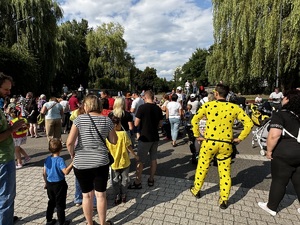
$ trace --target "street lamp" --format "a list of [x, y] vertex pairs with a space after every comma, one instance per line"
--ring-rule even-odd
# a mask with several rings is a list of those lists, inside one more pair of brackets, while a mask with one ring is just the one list
[[276, 87], [278, 87], [279, 83], [279, 74], [280, 58], [281, 43], [282, 27], [282, 2], [280, 2], [280, 19], [279, 30], [278, 45], [277, 60], [277, 64], [276, 79]]
[[24, 21], [27, 20], [32, 19], [33, 21], [34, 17], [30, 16], [29, 16], [25, 18], [17, 21], [15, 23], [16, 31], [16, 35], [17, 47], [19, 42], [18, 29], [18, 25], [19, 23]]

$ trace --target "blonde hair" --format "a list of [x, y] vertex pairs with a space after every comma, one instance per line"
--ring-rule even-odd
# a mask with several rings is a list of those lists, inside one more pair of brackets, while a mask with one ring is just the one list
[[84, 100], [84, 104], [86, 107], [86, 113], [93, 112], [101, 113], [103, 108], [102, 105], [102, 104], [99, 98], [95, 95], [87, 95]]
[[213, 93], [209, 93], [208, 96], [208, 101], [212, 101], [215, 100], [214, 94]]
[[114, 102], [113, 109], [113, 115], [119, 118], [123, 118], [122, 117], [124, 113], [125, 107], [125, 101], [123, 97], [120, 96], [116, 97], [116, 98]]

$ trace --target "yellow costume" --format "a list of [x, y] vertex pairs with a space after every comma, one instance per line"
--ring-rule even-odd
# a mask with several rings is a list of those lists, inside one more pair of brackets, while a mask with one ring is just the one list
[[232, 142], [234, 138], [232, 129], [235, 118], [243, 122], [244, 128], [238, 137], [240, 140], [244, 140], [248, 135], [250, 133], [254, 123], [238, 105], [222, 100], [216, 100], [218, 101], [213, 101], [203, 104], [191, 121], [195, 138], [200, 136], [199, 127], [199, 122], [203, 117], [207, 118], [205, 134], [205, 140], [202, 142], [195, 177], [194, 186], [191, 190], [194, 195], [196, 196], [203, 184], [211, 162], [215, 155], [218, 160], [218, 168], [220, 180], [220, 203], [228, 200], [231, 186], [231, 178], [230, 174], [231, 166]]

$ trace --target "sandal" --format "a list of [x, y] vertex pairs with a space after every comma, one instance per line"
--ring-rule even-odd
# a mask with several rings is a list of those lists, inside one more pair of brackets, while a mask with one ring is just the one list
[[128, 186], [128, 189], [142, 189], [142, 184], [141, 183], [137, 184], [134, 182]]
[[152, 180], [148, 179], [148, 186], [150, 187], [154, 186], [154, 180], [150, 181]]

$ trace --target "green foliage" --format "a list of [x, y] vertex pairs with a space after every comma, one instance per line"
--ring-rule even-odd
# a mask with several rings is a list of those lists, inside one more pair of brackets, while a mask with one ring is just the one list
[[[207, 59], [206, 68], [209, 75], [209, 82], [216, 83], [221, 80], [229, 85], [237, 91], [244, 93], [257, 93], [261, 88], [261, 84], [264, 80], [268, 82], [267, 92], [272, 90], [275, 85], [277, 69], [277, 64], [279, 61], [279, 82], [283, 88], [288, 88], [299, 85], [299, 58], [300, 22], [299, 13], [300, 5], [299, 1], [286, 0], [278, 1], [265, 0], [249, 1], [240, 1], [236, 0], [230, 1], [213, 0], [214, 24], [214, 34], [215, 42]], [[282, 29], [280, 29], [280, 21], [282, 21]], [[280, 11], [282, 5], [282, 17]], [[277, 44], [280, 37], [280, 45]], [[279, 52], [279, 60], [277, 58]]]
[[10, 49], [6, 47], [0, 46], [0, 71], [4, 73], [13, 77], [15, 84], [12, 89], [12, 94], [21, 94], [24, 96], [30, 90], [35, 94], [39, 94], [44, 89], [39, 84], [41, 79], [39, 75], [39, 67], [37, 63], [33, 57], [28, 54], [22, 54], [15, 50]]

